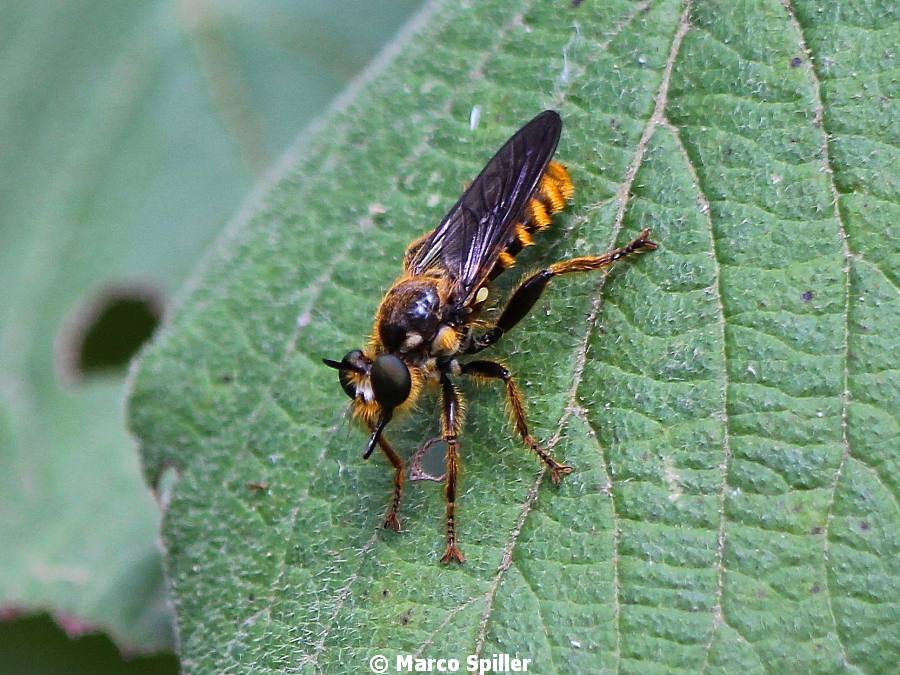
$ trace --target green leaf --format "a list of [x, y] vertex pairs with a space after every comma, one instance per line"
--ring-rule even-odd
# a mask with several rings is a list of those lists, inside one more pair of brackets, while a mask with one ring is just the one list
[[159, 511], [141, 479], [135, 445], [125, 432], [122, 400], [125, 366], [79, 377], [73, 372], [79, 343], [110, 289], [130, 291], [155, 306], [178, 287], [196, 256], [252, 186], [258, 172], [311, 115], [324, 107], [417, 3], [361, 3], [352, 21], [330, 9], [330, 3], [141, 2], [78, 1], [61, 3], [4, 2], [0, 24], [0, 180], [0, 488], [0, 540], [11, 550], [0, 566], [0, 608], [31, 612], [45, 610], [90, 630], [103, 629], [126, 650], [148, 651], [171, 647], [171, 629], [158, 548]]
[[93, 634], [72, 639], [49, 616], [43, 615], [18, 619], [0, 624], [0, 659], [4, 672], [15, 673], [19, 675], [44, 675], [48, 673], [65, 673], [71, 675], [172, 675], [178, 672], [178, 662], [174, 655], [168, 654], [125, 658], [105, 635]]
[[[514, 653], [533, 659], [529, 672], [816, 671], [885, 672], [898, 662], [898, 373], [890, 356], [896, 353], [898, 192], [896, 47], [900, 26], [894, 3], [677, 2], [546, 3], [530, 1], [431, 4], [392, 64], [365, 81], [294, 155], [281, 179], [252, 213], [223, 237], [134, 379], [130, 410], [150, 482], [177, 475], [163, 525], [186, 670], [363, 671], [375, 654], [444, 657]], [[319, 361], [363, 344], [381, 294], [398, 274], [404, 244], [434, 225], [501, 141], [545, 106], [560, 110], [566, 123], [558, 155], [577, 181], [576, 204], [520, 261], [520, 269], [608, 249], [650, 226], [661, 249], [621, 264], [609, 274], [557, 279], [528, 319], [493, 351], [512, 367], [528, 400], [535, 433], [577, 470], [555, 489], [508, 428], [499, 389], [460, 382], [469, 399], [458, 524], [466, 565], [442, 567], [444, 503], [439, 484], [409, 483], [400, 535], [381, 529], [392, 478], [384, 460], [360, 461], [366, 437], [345, 423], [343, 392]], [[437, 407], [431, 399], [390, 433], [407, 455], [437, 431]]]

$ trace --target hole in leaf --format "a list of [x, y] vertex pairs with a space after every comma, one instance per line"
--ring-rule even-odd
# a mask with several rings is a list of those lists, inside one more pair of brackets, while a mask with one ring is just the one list
[[123, 367], [153, 333], [159, 323], [160, 317], [153, 305], [144, 299], [123, 297], [119, 298], [105, 308], [85, 336], [81, 346], [79, 368], [83, 373]]
[[163, 304], [160, 293], [150, 285], [134, 283], [109, 286], [89, 296], [73, 310], [65, 322], [57, 340], [56, 361], [58, 374], [64, 383], [73, 384], [90, 377], [117, 374], [124, 370], [131, 359], [150, 338], [160, 324], [163, 313]]
[[420, 480], [443, 481], [445, 470], [445, 457], [447, 449], [447, 444], [440, 436], [428, 440], [417, 450], [412, 459], [408, 478], [413, 481]]

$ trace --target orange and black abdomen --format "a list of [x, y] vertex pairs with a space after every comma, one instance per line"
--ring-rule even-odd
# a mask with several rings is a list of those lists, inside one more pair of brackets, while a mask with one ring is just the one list
[[514, 234], [501, 254], [490, 274], [490, 279], [494, 279], [504, 271], [515, 264], [515, 256], [524, 248], [535, 244], [533, 234], [548, 228], [552, 221], [552, 215], [564, 209], [574, 196], [574, 186], [566, 167], [560, 163], [551, 161], [527, 204], [519, 222], [515, 226]]

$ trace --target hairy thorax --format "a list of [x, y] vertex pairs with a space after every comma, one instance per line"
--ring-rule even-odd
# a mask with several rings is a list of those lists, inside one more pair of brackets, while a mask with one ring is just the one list
[[422, 276], [409, 278], [396, 284], [386, 296], [376, 321], [377, 338], [383, 351], [396, 353], [411, 365], [423, 367], [432, 358], [444, 356], [452, 356], [459, 351], [461, 339], [461, 329], [454, 317], [448, 315], [448, 291], [445, 282], [439, 278]]

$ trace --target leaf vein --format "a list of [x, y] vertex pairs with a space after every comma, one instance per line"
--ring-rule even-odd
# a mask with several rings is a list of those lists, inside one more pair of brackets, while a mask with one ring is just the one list
[[[500, 565], [488, 592], [488, 597], [477, 635], [474, 653], [480, 655], [487, 638], [487, 629], [500, 581], [512, 562], [512, 552], [527, 516], [531, 509], [536, 498], [538, 489], [546, 472], [546, 466], [542, 464], [539, 474], [526, 496], [518, 519], [502, 555]], [[547, 445], [547, 449], [552, 453], [570, 414], [571, 404], [575, 399], [584, 368], [591, 330], [599, 310], [601, 293], [606, 275], [602, 275], [598, 284], [591, 310], [586, 322], [585, 335], [575, 355], [575, 371], [569, 397], [570, 405], [566, 407], [557, 425], [555, 434]], [[625, 210], [625, 205], [637, 168], [628, 167], [625, 180], [628, 186], [618, 191], [617, 195], [620, 205], [618, 209], [611, 239], [613, 244], [621, 228]], [[635, 5], [631, 11], [607, 36], [607, 40], [598, 47], [601, 51], [607, 49], [612, 40], [638, 16], [650, 6], [649, 0]], [[642, 135], [634, 160], [639, 164], [643, 156], [643, 150], [649, 140], [648, 128], [652, 136], [653, 116], [651, 116]], [[665, 97], [662, 92], [666, 92], [672, 65], [667, 64], [660, 95], [657, 99], [656, 108], [665, 103]], [[560, 93], [559, 103], [564, 99], [564, 93]], [[619, 633], [620, 627], [617, 621], [615, 632]], [[673, 40], [673, 47], [678, 38], [678, 32]], [[688, 9], [686, 8], [682, 18], [686, 18]]]
[[840, 395], [841, 407], [841, 442], [843, 449], [840, 465], [836, 469], [826, 513], [826, 524], [823, 539], [823, 565], [829, 591], [825, 594], [836, 638], [844, 664], [848, 668], [855, 667], [850, 661], [833, 607], [834, 582], [830, 563], [830, 529], [834, 516], [833, 510], [838, 485], [851, 452], [848, 433], [848, 417], [850, 396], [849, 383], [850, 307], [851, 303], [850, 282], [851, 253], [847, 231], [839, 206], [840, 197], [834, 178], [828, 129], [817, 67], [818, 62], [808, 45], [803, 28], [794, 10], [792, 0], [783, 0], [784, 7], [798, 38], [800, 49], [809, 57], [806, 66], [812, 88], [816, 125], [821, 131], [821, 157], [822, 167], [827, 177], [832, 198], [833, 213], [837, 223], [844, 262], [842, 270], [844, 301], [844, 317], [842, 390]]
[[719, 336], [723, 369], [720, 395], [722, 427], [722, 460], [719, 467], [721, 478], [718, 497], [719, 524], [716, 539], [715, 567], [716, 575], [715, 601], [712, 613], [712, 623], [704, 650], [704, 660], [700, 671], [705, 672], [708, 666], [713, 642], [720, 625], [726, 622], [722, 601], [725, 584], [725, 572], [724, 559], [726, 543], [726, 511], [725, 506], [729, 467], [733, 459], [730, 432], [730, 420], [728, 412], [728, 393], [730, 382], [728, 365], [729, 361], [729, 352], [726, 337], [726, 326], [727, 316], [724, 308], [720, 260], [710, 206], [694, 162], [683, 143], [678, 129], [670, 124], [669, 129], [683, 157], [697, 191], [698, 198], [701, 204], [701, 211], [704, 215], [711, 249], [710, 256], [713, 266], [715, 297], [719, 318]]

